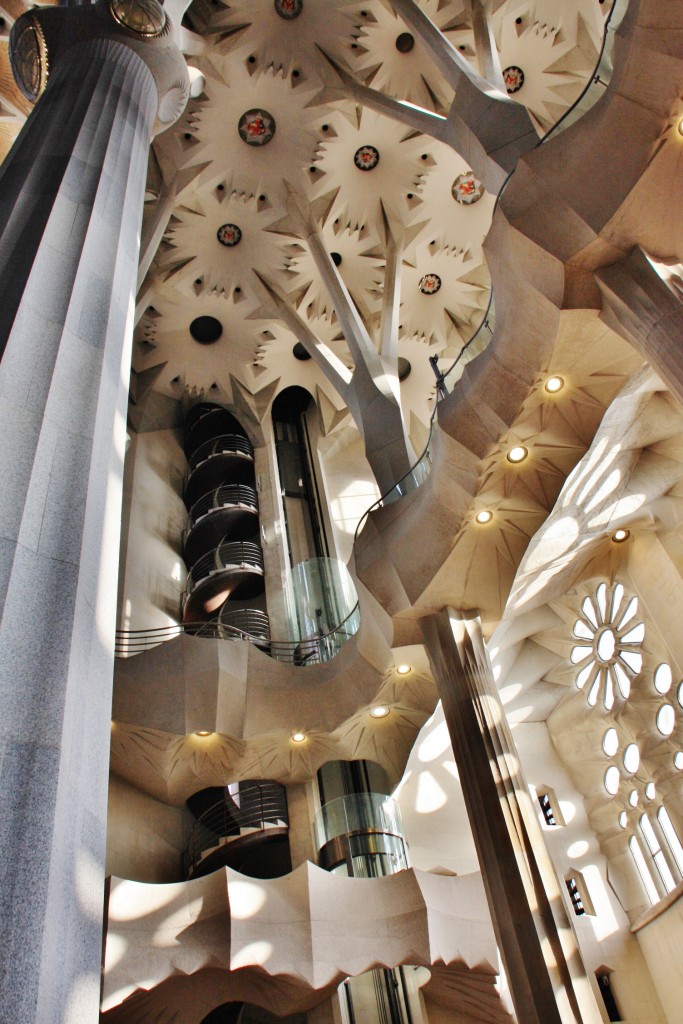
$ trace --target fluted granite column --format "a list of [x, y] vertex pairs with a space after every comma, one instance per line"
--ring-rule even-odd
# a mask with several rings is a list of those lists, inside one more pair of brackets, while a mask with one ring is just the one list
[[523, 781], [515, 747], [496, 688], [477, 613], [446, 610], [421, 620], [425, 643], [444, 710], [495, 931], [519, 1024], [599, 1024], [601, 1018], [581, 961], [526, 786]]
[[39, 11], [22, 17], [36, 19], [50, 56], [47, 86], [0, 171], [0, 416], [0, 894], [0, 1021], [15, 1024], [94, 1024], [98, 1021], [109, 742], [122, 473], [139, 235], [149, 145], [153, 132], [176, 119], [187, 97], [183, 57], [168, 39], [147, 40], [118, 24], [106, 3], [94, 7]]

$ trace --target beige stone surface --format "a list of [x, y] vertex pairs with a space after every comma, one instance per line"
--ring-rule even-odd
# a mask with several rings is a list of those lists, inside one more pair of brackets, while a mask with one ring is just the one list
[[[337, 876], [306, 862], [285, 878], [266, 881], [251, 879], [227, 868], [193, 881], [158, 887], [112, 878], [109, 902], [103, 1000], [104, 1020], [133, 1022], [144, 1019], [157, 998], [158, 1021], [172, 1020], [162, 1010], [168, 999], [165, 983], [173, 984], [174, 1012], [192, 1002], [205, 973], [221, 970], [221, 997], [207, 1007], [235, 998], [248, 998], [283, 1015], [318, 1002], [347, 975], [357, 975], [377, 966], [453, 964], [468, 973], [492, 975], [497, 959], [480, 877], [441, 876], [409, 870], [380, 879], [353, 879]], [[278, 978], [278, 986], [261, 987], [263, 977]]]

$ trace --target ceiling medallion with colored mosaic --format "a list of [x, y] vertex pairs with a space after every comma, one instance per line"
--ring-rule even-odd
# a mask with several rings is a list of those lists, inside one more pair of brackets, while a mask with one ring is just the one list
[[221, 226], [217, 231], [217, 238], [220, 243], [227, 247], [234, 247], [240, 243], [242, 236], [242, 231], [237, 225], [228, 223]]
[[239, 135], [245, 143], [254, 146], [262, 146], [271, 141], [275, 133], [276, 125], [274, 117], [265, 110], [255, 108], [247, 111], [241, 116], [238, 125]]
[[277, 14], [282, 18], [286, 20], [291, 20], [297, 17], [301, 14], [303, 7], [303, 0], [274, 0], [274, 7]]
[[475, 177], [472, 171], [468, 171], [459, 175], [454, 181], [452, 187], [452, 194], [454, 199], [459, 203], [465, 205], [470, 205], [475, 203], [484, 195], [484, 188], [480, 180]]
[[420, 280], [418, 285], [420, 292], [426, 295], [432, 295], [439, 291], [442, 283], [440, 276], [434, 273], [430, 273], [423, 276]]
[[379, 162], [380, 156], [379, 151], [374, 147], [370, 145], [364, 145], [357, 150], [354, 155], [354, 163], [360, 170], [369, 171], [375, 168]]
[[525, 78], [524, 70], [516, 66], [510, 66], [503, 70], [503, 78], [508, 94], [513, 94], [520, 90], [524, 84]]

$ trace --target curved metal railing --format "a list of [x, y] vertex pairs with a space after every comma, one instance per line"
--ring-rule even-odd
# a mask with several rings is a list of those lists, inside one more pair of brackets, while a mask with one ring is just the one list
[[260, 783], [247, 783], [239, 784], [239, 792], [233, 797], [227, 791], [224, 797], [206, 811], [193, 823], [183, 855], [183, 868], [186, 876], [191, 876], [204, 859], [227, 845], [245, 836], [275, 828], [288, 830], [289, 824], [286, 789], [276, 782]]
[[185, 536], [204, 517], [215, 510], [230, 508], [241, 508], [249, 512], [258, 513], [258, 497], [254, 488], [244, 484], [223, 484], [204, 495], [190, 507], [185, 529]]
[[115, 657], [120, 658], [131, 657], [185, 634], [199, 637], [224, 640], [241, 640], [250, 642], [276, 661], [300, 667], [321, 663], [331, 660], [346, 642], [358, 631], [360, 620], [359, 606], [357, 603], [347, 617], [338, 625], [326, 633], [299, 640], [283, 640], [265, 639], [256, 632], [252, 633], [237, 626], [217, 618], [204, 622], [193, 622], [182, 624], [171, 623], [165, 626], [144, 630], [117, 630], [115, 644]]
[[225, 627], [227, 640], [233, 638], [229, 631], [234, 629], [254, 640], [270, 641], [270, 624], [268, 614], [260, 609], [248, 608], [231, 608], [227, 602], [220, 611], [216, 619], [218, 636], [221, 632], [221, 627]]
[[200, 444], [188, 460], [187, 479], [196, 470], [198, 466], [212, 457], [227, 454], [232, 454], [247, 458], [253, 461], [254, 456], [253, 447], [248, 438], [234, 434], [223, 434]]
[[[431, 465], [431, 448], [434, 428], [439, 402], [448, 395], [448, 379], [467, 351], [485, 328], [492, 335], [491, 325], [494, 315], [493, 289], [490, 290], [488, 303], [481, 322], [469, 340], [464, 344], [451, 366], [439, 376], [434, 405], [430, 418], [428, 438], [424, 449], [414, 464], [401, 479], [375, 501], [361, 516], [354, 533], [354, 545], [370, 513], [417, 489], [427, 478]], [[612, 66], [612, 51], [615, 34], [628, 8], [629, 0], [614, 0], [605, 21], [602, 42], [595, 68], [581, 93], [559, 119], [538, 141], [536, 148], [573, 124], [597, 103], [611, 79]], [[514, 173], [514, 167], [504, 181], [496, 197], [493, 213]]]
[[185, 590], [185, 599], [187, 599], [197, 586], [209, 578], [225, 571], [239, 569], [256, 570], [262, 574], [264, 570], [263, 554], [259, 544], [247, 541], [233, 541], [219, 544], [216, 549], [198, 559], [189, 570]]

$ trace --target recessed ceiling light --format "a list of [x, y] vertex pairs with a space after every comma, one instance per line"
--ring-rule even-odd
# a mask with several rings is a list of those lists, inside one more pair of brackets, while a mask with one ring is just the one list
[[522, 463], [528, 457], [528, 451], [526, 447], [519, 445], [520, 446], [515, 446], [509, 450], [507, 457], [508, 461], [514, 464]]
[[629, 538], [630, 534], [629, 530], [619, 528], [612, 536], [613, 542], [617, 543], [621, 543], [625, 541]]
[[390, 708], [384, 705], [380, 705], [372, 708], [370, 712], [371, 717], [378, 719], [384, 718], [388, 716], [390, 712]]
[[545, 390], [549, 393], [553, 394], [561, 391], [564, 386], [564, 381], [562, 377], [558, 376], [551, 376], [546, 381], [545, 386]]
[[481, 511], [476, 515], [475, 519], [478, 524], [486, 524], [490, 522], [493, 518], [493, 514], [491, 510], [486, 509]]
[[678, 126], [678, 130], [679, 134], [683, 135], [683, 119], [682, 117], [679, 121]]
[[211, 731], [207, 730], [195, 730], [195, 735], [202, 737], [206, 737], [212, 735]]
[[302, 743], [306, 738], [306, 734], [300, 731], [292, 733], [291, 738], [294, 743]]
[[402, 675], [408, 674], [411, 670], [411, 666], [406, 664], [402, 664], [397, 667], [397, 674]]

